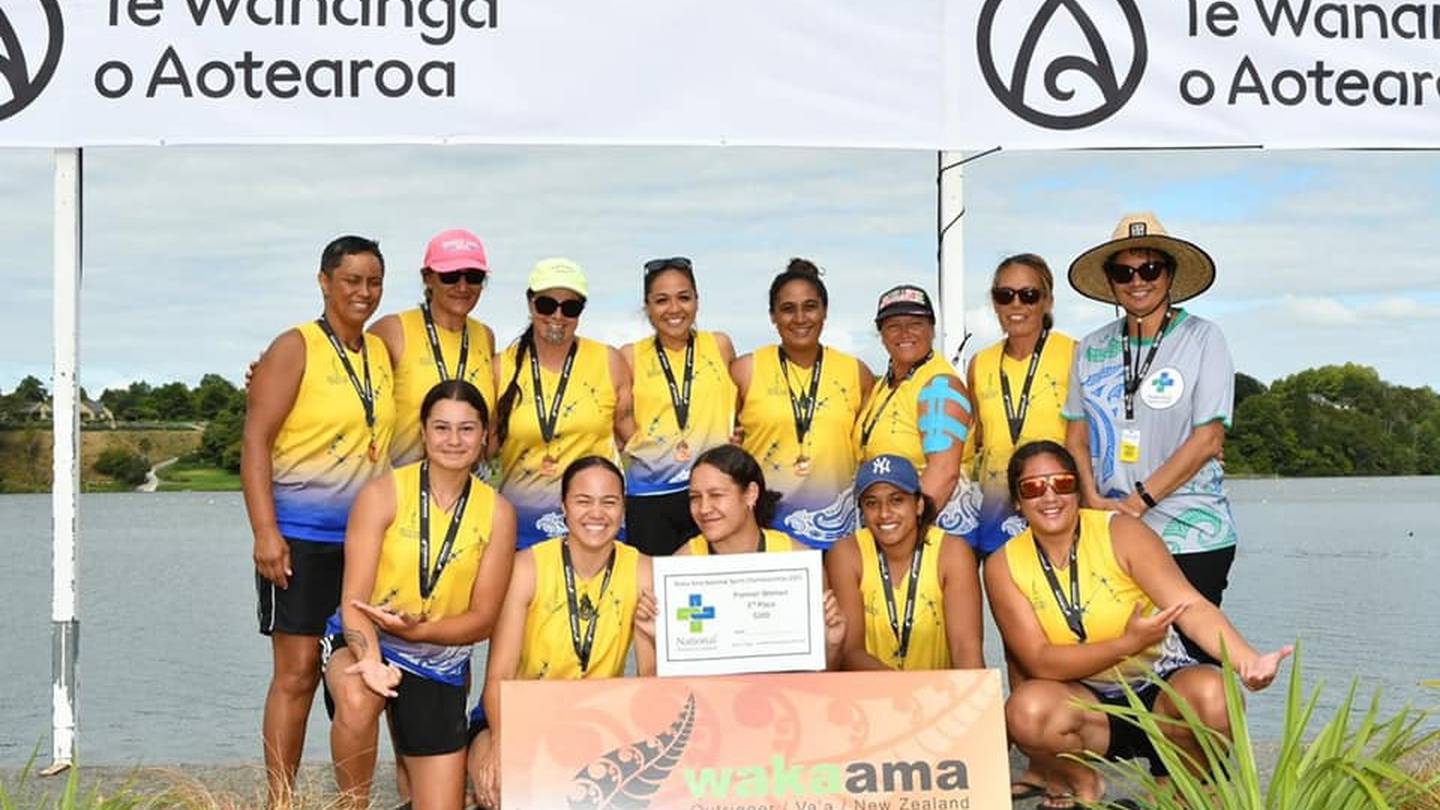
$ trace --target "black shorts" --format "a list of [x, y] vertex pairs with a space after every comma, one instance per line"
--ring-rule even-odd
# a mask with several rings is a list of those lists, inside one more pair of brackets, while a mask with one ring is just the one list
[[[1175, 555], [1174, 560], [1191, 585], [1203, 596], [1218, 607], [1221, 603], [1224, 591], [1228, 585], [1228, 575], [1236, 555], [1236, 546], [1205, 552]], [[1220, 662], [1201, 649], [1194, 641], [1180, 632], [1177, 624], [1176, 629], [1190, 656], [1200, 663], [1219, 665]]]
[[276, 633], [315, 636], [324, 635], [326, 622], [340, 605], [344, 552], [343, 542], [318, 542], [285, 538], [290, 550], [291, 573], [287, 588], [282, 589], [256, 572], [257, 612], [260, 633], [267, 636]]
[[[463, 685], [448, 684], [403, 670], [400, 682], [395, 689], [397, 696], [387, 700], [385, 712], [396, 754], [403, 756], [431, 756], [449, 754], [463, 749], [468, 745], [466, 706], [467, 688]], [[346, 646], [343, 635], [335, 634], [322, 638], [322, 667], [327, 666], [333, 653]], [[334, 702], [326, 686], [324, 697], [328, 716], [334, 720]]]
[[672, 554], [690, 538], [700, 533], [690, 513], [688, 489], [679, 492], [660, 495], [630, 496], [626, 497], [626, 541], [648, 556], [667, 556]]
[[[1146, 733], [1139, 727], [1118, 716], [1107, 714], [1109, 730], [1109, 745], [1103, 756], [1109, 759], [1123, 759], [1144, 758], [1148, 760], [1151, 774], [1157, 777], [1168, 776], [1168, 770], [1160, 759]], [[1147, 711], [1152, 711], [1161, 690], [1158, 686], [1148, 683], [1135, 691]], [[1096, 702], [1102, 705], [1128, 707], [1130, 703], [1124, 694], [1109, 697], [1100, 695], [1094, 688], [1082, 683], [1084, 687], [1092, 693]]]

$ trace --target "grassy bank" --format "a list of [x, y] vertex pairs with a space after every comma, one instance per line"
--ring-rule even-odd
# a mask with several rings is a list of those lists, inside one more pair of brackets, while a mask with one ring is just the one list
[[[84, 491], [103, 491], [130, 490], [128, 486], [118, 485], [113, 479], [95, 472], [93, 466], [100, 454], [111, 448], [120, 448], [156, 461], [188, 455], [199, 446], [202, 431], [188, 425], [183, 428], [81, 430], [81, 483]], [[51, 466], [53, 439], [51, 430], [34, 428], [0, 430], [0, 492], [49, 492], [52, 481]]]
[[158, 470], [157, 476], [160, 480], [158, 491], [166, 492], [185, 491], [239, 491], [241, 487], [241, 480], [239, 475], [224, 469], [193, 463], [182, 460]]

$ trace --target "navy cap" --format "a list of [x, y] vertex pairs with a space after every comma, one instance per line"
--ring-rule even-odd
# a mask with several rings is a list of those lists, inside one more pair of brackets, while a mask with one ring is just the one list
[[915, 315], [927, 317], [932, 324], [936, 321], [934, 309], [929, 296], [924, 289], [915, 285], [903, 284], [891, 288], [882, 294], [878, 300], [875, 321], [877, 326], [884, 320], [895, 315]]
[[858, 501], [869, 487], [877, 483], [888, 483], [903, 491], [914, 494], [921, 492], [919, 475], [913, 464], [902, 456], [891, 454], [884, 454], [862, 462], [857, 473], [855, 484], [855, 496]]

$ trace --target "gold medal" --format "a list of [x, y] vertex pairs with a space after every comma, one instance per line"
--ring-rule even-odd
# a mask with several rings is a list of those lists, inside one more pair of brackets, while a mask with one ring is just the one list
[[547, 453], [542, 459], [541, 468], [542, 475], [552, 478], [556, 476], [558, 464], [558, 460]]
[[802, 477], [808, 476], [810, 469], [810, 460], [807, 456], [802, 454], [796, 458], [793, 467], [795, 474]]
[[687, 441], [682, 440], [675, 446], [674, 457], [677, 462], [684, 463], [688, 462], [691, 457], [691, 449]]

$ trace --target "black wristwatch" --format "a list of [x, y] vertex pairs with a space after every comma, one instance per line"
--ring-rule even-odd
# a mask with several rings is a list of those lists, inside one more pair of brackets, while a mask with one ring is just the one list
[[1143, 482], [1137, 481], [1134, 485], [1135, 492], [1149, 508], [1154, 508], [1158, 505], [1155, 500], [1146, 490]]

